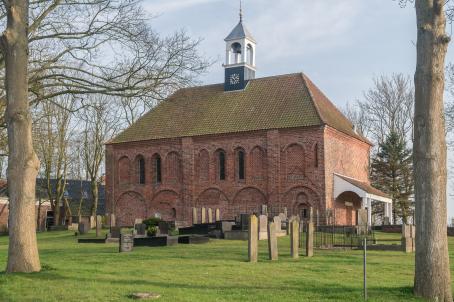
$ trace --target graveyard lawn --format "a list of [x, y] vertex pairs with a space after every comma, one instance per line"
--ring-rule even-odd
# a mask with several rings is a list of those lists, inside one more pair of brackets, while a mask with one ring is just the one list
[[[305, 258], [302, 253], [299, 259], [291, 259], [289, 237], [278, 238], [279, 261], [268, 261], [266, 241], [260, 241], [258, 263], [248, 263], [247, 241], [212, 240], [207, 244], [148, 248], [140, 246], [130, 253], [118, 253], [118, 244], [78, 244], [72, 232], [50, 232], [38, 234], [42, 272], [30, 274], [0, 274], [0, 301], [66, 301], [133, 301], [128, 295], [138, 292], [151, 292], [162, 294], [158, 301], [338, 301], [362, 301], [362, 252], [349, 250], [315, 250], [315, 257]], [[368, 255], [368, 285], [369, 301], [419, 301], [412, 294], [414, 255], [394, 252], [370, 251]], [[5, 268], [7, 251], [7, 237], [0, 237], [0, 262]], [[454, 263], [454, 238], [450, 238], [451, 271]], [[385, 234], [386, 239], [400, 236]], [[95, 235], [91, 233], [82, 237], [89, 238]]]

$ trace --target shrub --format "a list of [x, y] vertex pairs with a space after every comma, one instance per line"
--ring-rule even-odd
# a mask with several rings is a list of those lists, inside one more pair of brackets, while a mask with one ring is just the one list
[[169, 235], [171, 236], [175, 236], [179, 235], [179, 230], [175, 228], [171, 228], [170, 230], [169, 228]]
[[160, 218], [152, 217], [144, 220], [143, 221], [143, 225], [144, 223], [147, 227], [147, 228], [151, 226], [158, 226], [158, 225], [161, 220]]
[[156, 226], [148, 226], [147, 229], [147, 235], [150, 236], [156, 236], [158, 229], [158, 227]]

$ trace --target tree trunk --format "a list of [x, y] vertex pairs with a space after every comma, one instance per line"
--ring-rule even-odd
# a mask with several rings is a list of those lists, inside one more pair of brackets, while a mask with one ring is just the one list
[[416, 295], [435, 301], [452, 301], [450, 269], [448, 254], [447, 237], [446, 186], [447, 175], [446, 168], [446, 148], [443, 102], [445, 57], [449, 40], [445, 33], [446, 20], [443, 7], [445, 0], [417, 0], [415, 5], [417, 18], [417, 63], [415, 75], [415, 99], [414, 158], [416, 217], [416, 249], [414, 291]]
[[98, 185], [97, 181], [92, 179], [91, 182], [92, 197], [93, 201], [92, 205], [91, 214], [92, 216], [96, 217], [97, 213], [98, 201]]
[[28, 0], [10, 0], [5, 2], [7, 11], [7, 27], [2, 39], [2, 50], [4, 50], [6, 74], [5, 82], [7, 99], [7, 116], [9, 153], [8, 164], [8, 187], [10, 203], [9, 222], [9, 242], [7, 272], [34, 272], [41, 270], [38, 252], [36, 236], [35, 195], [35, 186], [39, 165], [39, 161], [33, 149], [32, 134], [31, 128], [32, 124], [28, 100], [28, 80], [27, 76], [28, 66], [28, 39], [27, 35], [28, 17]]

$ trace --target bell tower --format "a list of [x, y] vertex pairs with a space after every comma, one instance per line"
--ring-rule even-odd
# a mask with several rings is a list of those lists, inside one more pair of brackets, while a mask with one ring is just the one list
[[256, 70], [255, 67], [256, 42], [249, 31], [246, 28], [243, 23], [243, 13], [240, 1], [240, 21], [226, 38], [224, 39], [226, 43], [226, 62], [223, 66], [225, 69], [225, 80], [224, 85], [225, 91], [244, 90], [249, 80], [254, 79]]

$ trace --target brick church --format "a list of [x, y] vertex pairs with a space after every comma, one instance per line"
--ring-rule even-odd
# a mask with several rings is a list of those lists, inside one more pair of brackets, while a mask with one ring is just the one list
[[359, 208], [368, 208], [370, 224], [372, 202], [384, 202], [384, 216], [392, 219], [391, 201], [386, 195], [370, 186], [368, 177], [370, 142], [355, 131], [352, 124], [305, 74], [298, 73], [261, 78], [256, 78], [256, 42], [241, 19], [226, 39], [225, 82], [220, 84], [180, 89], [158, 105], [106, 145], [106, 200], [107, 212], [115, 214], [118, 225], [131, 226], [136, 218], [159, 217], [167, 221], [175, 221], [178, 226], [189, 225], [193, 222], [193, 208], [219, 209], [220, 220], [231, 220], [241, 213], [259, 213], [263, 204], [274, 214], [285, 211], [289, 215], [297, 215], [307, 220], [311, 206], [317, 215], [329, 217], [335, 225], [356, 225]]

